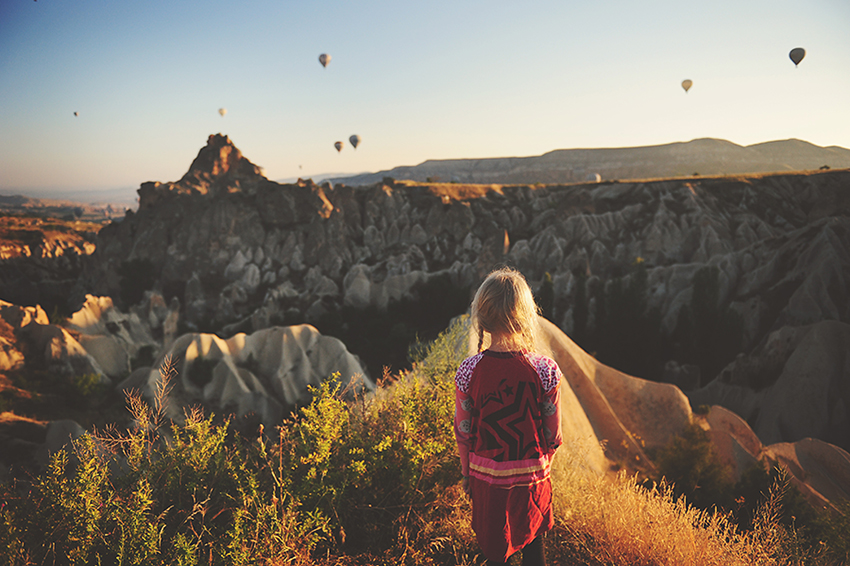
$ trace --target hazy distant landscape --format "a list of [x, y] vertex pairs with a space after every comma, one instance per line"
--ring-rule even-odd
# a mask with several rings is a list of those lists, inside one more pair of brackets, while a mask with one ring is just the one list
[[[581, 183], [595, 180], [597, 174], [602, 181], [655, 178], [728, 175], [845, 168], [850, 167], [850, 149], [836, 146], [822, 147], [797, 139], [771, 141], [743, 147], [725, 140], [706, 138], [655, 146], [583, 149], [558, 149], [539, 156], [525, 157], [497, 157], [482, 159], [428, 160], [417, 165], [396, 167], [388, 170], [350, 175], [329, 172], [312, 177], [317, 183], [325, 181], [355, 186], [379, 183], [386, 177], [402, 180], [496, 184]], [[111, 205], [113, 213], [138, 207], [138, 197], [132, 189], [92, 190], [68, 190], [60, 188], [24, 191], [20, 192], [32, 200], [29, 204], [12, 200], [14, 194], [7, 190], [5, 196], [0, 192], [0, 210], [12, 210], [16, 207], [39, 208], [47, 214], [49, 203], [36, 201], [56, 200], [68, 203], [84, 203], [99, 210]], [[283, 184], [296, 182], [297, 178], [277, 180]]]
[[445, 182], [523, 184], [580, 183], [595, 179], [597, 174], [601, 180], [644, 179], [673, 177], [727, 175], [850, 167], [850, 150], [838, 146], [822, 147], [797, 139], [766, 142], [747, 146], [741, 146], [724, 140], [708, 138], [655, 146], [624, 148], [570, 149], [555, 150], [537, 157], [513, 157], [478, 159], [430, 160], [415, 166], [405, 166], [375, 173], [335, 177], [331, 181], [353, 185], [375, 184], [386, 177], [424, 182], [428, 179]]

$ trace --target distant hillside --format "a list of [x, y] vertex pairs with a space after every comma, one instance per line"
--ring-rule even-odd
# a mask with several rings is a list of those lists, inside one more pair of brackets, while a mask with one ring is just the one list
[[32, 197], [19, 194], [11, 195], [0, 194], [0, 215], [19, 215], [60, 219], [68, 221], [78, 220], [87, 222], [106, 223], [124, 216], [125, 208], [121, 203], [105, 201], [97, 204], [63, 199], [43, 198]]
[[820, 169], [825, 166], [831, 168], [850, 168], [850, 150], [838, 146], [822, 147], [797, 139], [767, 142], [744, 147], [725, 140], [706, 138], [655, 146], [619, 148], [577, 149], [556, 150], [540, 156], [477, 159], [429, 160], [415, 166], [400, 166], [387, 171], [333, 178], [333, 182], [351, 185], [367, 185], [379, 182], [386, 177], [402, 180], [478, 183], [521, 184], [543, 183], [550, 184], [586, 182], [600, 176], [602, 180], [665, 178], [697, 175], [702, 176], [774, 172]]

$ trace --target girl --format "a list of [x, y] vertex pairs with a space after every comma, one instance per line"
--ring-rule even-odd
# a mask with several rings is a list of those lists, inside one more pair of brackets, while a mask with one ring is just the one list
[[[545, 565], [542, 535], [553, 527], [551, 501], [550, 462], [561, 441], [559, 390], [561, 373], [556, 363], [547, 357], [532, 352], [538, 313], [530, 288], [521, 273], [505, 267], [489, 274], [478, 290], [472, 304], [472, 321], [478, 336], [478, 353], [464, 360], [456, 373], [456, 401], [454, 425], [462, 468], [463, 488], [471, 497], [473, 510], [472, 525], [488, 564], [505, 564], [511, 555], [522, 548], [523, 566]], [[489, 347], [482, 351], [485, 333], [490, 337]]]

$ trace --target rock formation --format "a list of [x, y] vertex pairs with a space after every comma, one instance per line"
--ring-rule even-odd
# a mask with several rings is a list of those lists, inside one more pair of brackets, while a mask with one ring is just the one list
[[347, 351], [344, 344], [335, 338], [323, 336], [309, 325], [287, 327], [272, 327], [247, 335], [241, 332], [225, 340], [211, 334], [187, 334], [177, 338], [153, 367], [140, 368], [118, 386], [125, 391], [136, 389], [149, 399], [153, 399], [164, 378], [159, 369], [167, 359], [176, 362], [177, 379], [169, 396], [167, 416], [179, 421], [186, 407], [199, 404], [219, 413], [234, 413], [237, 417], [252, 416], [268, 427], [275, 426], [296, 407], [308, 403], [311, 397], [309, 389], [338, 373], [342, 389], [351, 395], [373, 390], [375, 385], [365, 374], [357, 358]]
[[48, 465], [50, 455], [62, 449], [69, 449], [71, 440], [81, 437], [86, 431], [76, 423], [68, 420], [42, 421], [18, 416], [4, 411], [0, 416], [0, 482], [6, 482], [22, 473], [37, 473]]
[[0, 325], [12, 331], [15, 341], [12, 342], [5, 336], [3, 347], [8, 360], [13, 360], [8, 369], [17, 369], [21, 364], [13, 362], [22, 352], [26, 362], [42, 369], [54, 375], [70, 381], [82, 375], [93, 374], [104, 384], [110, 383], [97, 362], [65, 328], [50, 324], [47, 316], [41, 307], [22, 307], [0, 300]]
[[687, 394], [693, 404], [723, 405], [750, 423], [758, 436], [764, 443], [775, 443], [790, 439], [817, 438], [846, 448], [850, 447], [850, 428], [847, 423], [850, 409], [850, 325], [833, 320], [825, 320], [814, 324], [797, 327], [785, 326], [769, 335], [762, 346], [748, 355], [742, 355], [726, 367], [718, 377], [706, 386]]
[[95, 249], [95, 236], [101, 225], [88, 222], [68, 221], [19, 214], [8, 216], [0, 212], [0, 298], [18, 304], [34, 305], [39, 303], [51, 313], [56, 307], [61, 313], [67, 310], [68, 291], [80, 275], [85, 260]]
[[95, 358], [108, 376], [114, 380], [126, 378], [138, 363], [138, 357], [145, 356], [151, 358], [174, 341], [179, 315], [179, 302], [174, 298], [170, 306], [166, 305], [161, 295], [148, 292], [142, 302], [132, 308], [128, 315], [115, 308], [111, 297], [95, 297], [87, 294], [83, 307], [73, 314], [66, 325], [79, 334], [79, 341], [88, 353]]
[[[308, 180], [285, 186], [269, 181], [223, 136], [212, 136], [182, 180], [174, 183], [146, 184], [140, 190], [140, 211], [98, 233], [97, 250], [78, 285], [80, 302], [85, 292], [137, 302], [147, 288], [180, 301], [180, 322], [191, 331], [215, 331], [222, 336], [308, 322], [322, 329], [351, 327], [384, 312], [394, 313], [404, 301], [422, 303], [419, 317], [445, 308], [445, 321], [467, 308], [469, 292], [493, 266], [504, 263], [519, 267], [540, 294], [548, 284], [545, 315], [569, 335], [625, 371], [655, 380], [668, 379], [692, 389], [708, 383], [739, 353], [759, 352], [773, 332], [829, 321], [850, 323], [847, 279], [850, 275], [850, 172], [842, 170], [751, 176], [539, 186], [400, 182], [389, 179], [368, 187], [319, 186]], [[767, 364], [740, 399], [748, 399], [778, 380], [784, 366]], [[770, 442], [799, 440], [814, 430], [776, 425]], [[848, 428], [846, 412], [837, 404], [828, 426]], [[459, 294], [461, 301], [439, 300], [451, 291]], [[420, 320], [409, 318], [408, 327], [422, 327]], [[398, 334], [385, 329], [387, 341]]]
[[[125, 394], [135, 391], [152, 401], [163, 378], [159, 370], [166, 359], [175, 361], [176, 377], [169, 392], [166, 415], [180, 423], [185, 411], [200, 404], [208, 412], [245, 418], [244, 423], [274, 427], [294, 409], [309, 402], [311, 388], [338, 374], [341, 393], [349, 398], [369, 392], [376, 387], [357, 360], [338, 339], [321, 335], [312, 326], [272, 327], [247, 335], [241, 333], [224, 340], [213, 334], [194, 333], [176, 336], [179, 304], [175, 299], [168, 307], [161, 296], [150, 292], [127, 314], [116, 308], [109, 297], [87, 296], [85, 305], [60, 326], [50, 324], [42, 307], [21, 307], [0, 300], [0, 392], [5, 403], [0, 413], [0, 481], [25, 471], [36, 472], [46, 465], [49, 455], [86, 431], [72, 420], [42, 420], [22, 417], [7, 411], [6, 400], [18, 413], [77, 414], [92, 422], [85, 410], [98, 411], [112, 403], [124, 406]], [[27, 383], [35, 375], [40, 375], [38, 391], [19, 389], [14, 383]], [[100, 386], [97, 395], [81, 389], [93, 385]]]
[[673, 385], [652, 382], [624, 374], [599, 362], [580, 348], [554, 325], [542, 318], [538, 348], [550, 352], [563, 371], [565, 381], [562, 385], [562, 424], [564, 435], [584, 452], [578, 461], [584, 460], [588, 469], [599, 474], [623, 467], [652, 472], [655, 468], [644, 452], [664, 447], [691, 422], [696, 422], [707, 431], [721, 462], [728, 466], [736, 481], [752, 466], [782, 465], [789, 471], [792, 482], [815, 507], [821, 508], [833, 502], [850, 499], [850, 453], [837, 446], [812, 438], [804, 438], [792, 443], [763, 444], [746, 422], [734, 413], [719, 406], [712, 406], [705, 417], [693, 414], [685, 396]]

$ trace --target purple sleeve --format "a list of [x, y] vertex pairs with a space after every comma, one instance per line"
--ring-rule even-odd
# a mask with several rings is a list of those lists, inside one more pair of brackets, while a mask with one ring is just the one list
[[469, 393], [469, 389], [473, 371], [481, 356], [480, 354], [466, 359], [460, 366], [455, 376], [456, 386], [454, 428], [463, 474], [468, 476], [468, 454], [474, 443], [474, 437], [472, 429], [473, 398]]
[[529, 359], [540, 377], [543, 393], [540, 405], [543, 424], [543, 432], [547, 442], [550, 453], [554, 453], [562, 443], [561, 413], [560, 400], [560, 387], [562, 379], [562, 374], [556, 362], [548, 357], [537, 355], [530, 355]]

